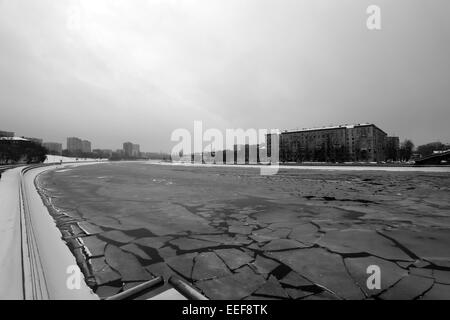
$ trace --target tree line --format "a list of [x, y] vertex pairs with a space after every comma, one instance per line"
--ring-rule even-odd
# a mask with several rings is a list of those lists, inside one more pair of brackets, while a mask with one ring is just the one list
[[0, 140], [0, 164], [9, 164], [24, 163], [28, 164], [33, 163], [40, 163], [45, 161], [47, 152], [46, 148], [39, 144], [35, 143], [31, 141], [22, 141]]
[[443, 151], [450, 150], [450, 144], [445, 144], [441, 142], [437, 141], [438, 142], [433, 142], [418, 146], [419, 147], [415, 148], [414, 144], [411, 140], [407, 139], [401, 143], [399, 150], [399, 161], [409, 161], [415, 156], [416, 158], [420, 158], [428, 156], [432, 154], [436, 151]]

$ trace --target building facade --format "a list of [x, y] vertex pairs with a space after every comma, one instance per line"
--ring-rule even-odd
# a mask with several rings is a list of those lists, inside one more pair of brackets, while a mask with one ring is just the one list
[[0, 129], [0, 137], [14, 137], [15, 135], [15, 133], [13, 132], [5, 131], [1, 131]]
[[57, 155], [61, 155], [62, 153], [62, 145], [61, 143], [49, 142], [44, 142], [42, 145], [47, 149], [50, 154]]
[[130, 142], [124, 142], [123, 145], [124, 156], [127, 157], [139, 157], [140, 155], [140, 148], [139, 144], [134, 144]]
[[81, 145], [81, 149], [82, 153], [91, 153], [91, 142], [87, 140], [82, 140]]
[[[312, 161], [323, 162], [378, 162], [386, 160], [386, 144], [387, 134], [382, 130], [373, 124], [359, 124], [355, 125], [343, 125], [319, 128], [285, 131], [279, 135], [279, 156], [281, 162], [308, 162]], [[267, 139], [267, 147], [269, 151], [271, 147], [270, 137], [268, 134]]]
[[386, 160], [386, 142], [387, 134], [382, 130], [373, 124], [364, 124], [360, 125], [350, 126], [347, 130], [347, 137], [348, 157], [349, 161], [357, 161], [380, 162]]
[[72, 153], [82, 152], [82, 140], [76, 137], [68, 137], [67, 140], [67, 150]]
[[67, 138], [67, 150], [72, 154], [80, 154], [91, 153], [91, 142], [87, 140], [83, 140], [77, 137], [71, 137]]

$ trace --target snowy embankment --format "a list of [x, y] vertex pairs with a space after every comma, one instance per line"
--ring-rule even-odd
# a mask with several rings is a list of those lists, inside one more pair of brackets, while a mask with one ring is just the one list
[[20, 174], [21, 168], [15, 168], [3, 172], [0, 182], [0, 299], [23, 299], [22, 280], [22, 265], [20, 221], [20, 201], [19, 196]]
[[[36, 176], [45, 171], [55, 168], [56, 166], [45, 166], [32, 169], [22, 174], [23, 166], [5, 171], [0, 182], [0, 299], [99, 299], [86, 284], [74, 257], [67, 246], [61, 239], [61, 234], [38, 193], [34, 184]], [[71, 275], [77, 277], [82, 281], [74, 281], [80, 285], [75, 288], [68, 288], [68, 280]]]
[[99, 162], [108, 161], [108, 159], [101, 159], [85, 158], [81, 158], [69, 157], [53, 155], [47, 155], [47, 159], [43, 162], [46, 164], [55, 163], [80, 162], [90, 162], [94, 161]]

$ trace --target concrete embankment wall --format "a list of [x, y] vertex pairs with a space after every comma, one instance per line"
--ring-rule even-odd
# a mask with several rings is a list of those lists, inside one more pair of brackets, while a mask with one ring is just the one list
[[[12, 169], [4, 172], [0, 185], [0, 299], [99, 299], [86, 284], [73, 256], [64, 242], [58, 229], [43, 203], [35, 187], [34, 182], [37, 175], [47, 170], [55, 168], [55, 166], [46, 166], [27, 170], [23, 167]], [[69, 277], [75, 274], [80, 274], [81, 280], [79, 288], [71, 288], [67, 285]]]
[[2, 172], [2, 177], [0, 181], [0, 299], [24, 299], [23, 288], [21, 241], [21, 232], [19, 188], [20, 182], [20, 167]]

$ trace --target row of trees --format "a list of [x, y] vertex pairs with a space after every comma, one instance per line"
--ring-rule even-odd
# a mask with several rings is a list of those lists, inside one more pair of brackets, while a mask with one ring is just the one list
[[433, 142], [418, 146], [415, 150], [414, 144], [411, 140], [407, 139], [401, 143], [399, 150], [399, 160], [403, 161], [407, 161], [412, 160], [413, 156], [420, 157], [424, 157], [433, 154], [434, 151], [443, 151], [450, 150], [450, 144], [445, 144], [441, 142]]
[[433, 154], [434, 151], [443, 151], [450, 150], [450, 144], [444, 144], [440, 142], [432, 142], [427, 144], [419, 146], [418, 145], [417, 152], [417, 153], [421, 155], [423, 157]]
[[400, 161], [407, 161], [411, 160], [413, 154], [414, 148], [414, 144], [411, 140], [407, 139], [400, 144], [399, 151], [399, 157], [398, 157]]
[[94, 158], [96, 157], [94, 153], [92, 152], [84, 152], [78, 151], [80, 152], [72, 152], [66, 149], [62, 150], [62, 156], [68, 157], [83, 158]]
[[0, 140], [0, 164], [5, 164], [28, 163], [26, 164], [35, 163], [39, 163], [45, 161], [47, 152], [46, 148], [45, 148], [39, 144], [29, 141]]

